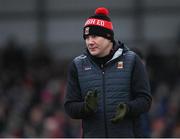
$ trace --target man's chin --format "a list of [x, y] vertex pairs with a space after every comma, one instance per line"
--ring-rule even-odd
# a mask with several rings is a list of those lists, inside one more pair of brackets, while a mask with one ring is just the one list
[[91, 52], [89, 53], [93, 56], [97, 56], [99, 54], [96, 52]]

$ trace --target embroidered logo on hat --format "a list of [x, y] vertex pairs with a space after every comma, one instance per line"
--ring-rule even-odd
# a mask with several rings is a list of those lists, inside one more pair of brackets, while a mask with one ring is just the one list
[[84, 34], [87, 35], [89, 34], [89, 29], [91, 28], [87, 27], [86, 26]]

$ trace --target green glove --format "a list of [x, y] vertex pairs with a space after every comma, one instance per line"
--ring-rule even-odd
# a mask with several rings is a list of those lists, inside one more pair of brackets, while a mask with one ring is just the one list
[[120, 103], [117, 107], [116, 114], [115, 115], [111, 120], [112, 123], [117, 123], [122, 120], [125, 116], [128, 110], [128, 108], [127, 104], [123, 103]]
[[88, 112], [93, 112], [91, 111], [96, 112], [97, 111], [98, 105], [98, 95], [96, 94], [98, 94], [97, 90], [90, 90], [92, 91], [88, 91], [86, 96], [85, 97], [85, 111]]

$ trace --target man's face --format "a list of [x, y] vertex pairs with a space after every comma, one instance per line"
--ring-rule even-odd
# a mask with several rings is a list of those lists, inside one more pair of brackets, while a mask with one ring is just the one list
[[109, 54], [111, 50], [113, 45], [111, 41], [103, 37], [94, 35], [90, 35], [88, 36], [87, 36], [85, 40], [87, 48], [91, 55], [98, 57], [103, 57]]

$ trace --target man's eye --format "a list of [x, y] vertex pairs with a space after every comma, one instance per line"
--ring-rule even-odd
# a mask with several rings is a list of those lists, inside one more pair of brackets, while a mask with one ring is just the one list
[[92, 38], [96, 38], [98, 36], [96, 35], [92, 35]]

